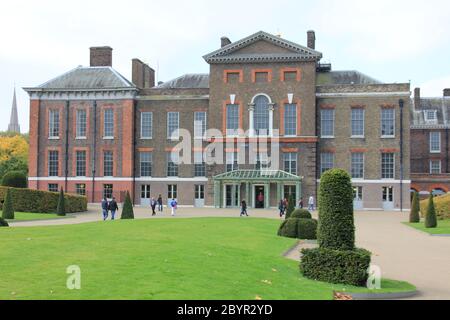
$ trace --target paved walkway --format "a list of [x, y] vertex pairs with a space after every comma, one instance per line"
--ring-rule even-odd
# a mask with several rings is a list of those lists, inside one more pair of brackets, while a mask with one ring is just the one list
[[[433, 237], [402, 224], [402, 222], [408, 220], [408, 214], [396, 212], [357, 212], [355, 215], [357, 247], [369, 249], [373, 254], [372, 263], [381, 267], [383, 276], [388, 278], [407, 281], [417, 286], [420, 293], [415, 299], [450, 299], [450, 238]], [[90, 204], [88, 213], [78, 214], [73, 218], [54, 220], [11, 223], [11, 226], [18, 227], [50, 225], [76, 224], [102, 220], [99, 206]], [[177, 218], [206, 217], [239, 217], [239, 210], [198, 208], [178, 208]], [[279, 219], [276, 210], [249, 210], [250, 216], [255, 217]], [[135, 207], [135, 215], [136, 219], [152, 218], [149, 208]], [[172, 218], [169, 211], [166, 207], [164, 213], [158, 214], [155, 218]], [[290, 257], [298, 260], [298, 252], [294, 251]]]

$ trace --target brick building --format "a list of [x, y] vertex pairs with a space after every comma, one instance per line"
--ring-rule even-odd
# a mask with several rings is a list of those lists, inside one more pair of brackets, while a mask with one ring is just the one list
[[[356, 71], [332, 71], [330, 64], [320, 64], [322, 54], [315, 50], [315, 33], [309, 30], [307, 47], [264, 32], [259, 32], [235, 42], [221, 37], [221, 48], [203, 57], [210, 67], [209, 74], [188, 74], [155, 86], [154, 70], [136, 58], [132, 62], [132, 83], [112, 68], [112, 49], [108, 47], [91, 47], [91, 66], [77, 68], [38, 87], [24, 89], [30, 94], [30, 187], [53, 191], [62, 186], [69, 192], [85, 193], [91, 201], [98, 201], [103, 196], [118, 195], [129, 189], [136, 204], [148, 204], [150, 197], [160, 194], [166, 199], [176, 197], [181, 205], [237, 207], [244, 198], [252, 208], [276, 207], [280, 198], [291, 195], [306, 202], [310, 195], [316, 196], [321, 172], [338, 166], [351, 173], [355, 190], [355, 208], [376, 210], [409, 208], [410, 179], [409, 174], [409, 125], [410, 91], [409, 84], [385, 84]], [[189, 152], [192, 161], [184, 161]], [[183, 129], [191, 134], [186, 138]]]
[[416, 88], [414, 92], [414, 106], [411, 110], [411, 168], [412, 190], [419, 192], [423, 197], [432, 192], [439, 195], [450, 191], [450, 165], [449, 161], [450, 151], [449, 133], [450, 125], [450, 89], [444, 89], [443, 96], [436, 98], [422, 98], [420, 94], [420, 88]]

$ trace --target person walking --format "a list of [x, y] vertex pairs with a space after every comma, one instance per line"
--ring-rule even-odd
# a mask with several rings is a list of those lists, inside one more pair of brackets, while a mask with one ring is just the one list
[[308, 202], [308, 210], [313, 211], [314, 211], [314, 197], [311, 195]]
[[108, 217], [109, 204], [108, 201], [106, 197], [105, 196], [101, 203], [102, 212], [103, 216], [103, 220], [105, 221]]
[[156, 214], [156, 210], [155, 212], [156, 208], [157, 202], [153, 196], [150, 201], [150, 205], [152, 210], [152, 216], [155, 216]]
[[288, 200], [289, 199], [285, 198], [283, 200], [283, 206], [284, 208], [283, 215], [286, 215], [288, 206]]
[[299, 208], [302, 209], [303, 209], [304, 206], [303, 199], [302, 197], [299, 202]]
[[247, 216], [248, 216], [247, 209], [247, 205], [245, 200], [242, 200], [241, 205], [241, 211], [240, 216], [246, 215]]
[[161, 194], [159, 194], [157, 201], [158, 207], [158, 211], [161, 212], [163, 211], [163, 200]]
[[284, 201], [282, 198], [279, 203], [279, 212], [280, 218], [284, 215], [285, 211], [285, 208]]
[[171, 215], [174, 216], [176, 215], [177, 205], [177, 200], [173, 198], [170, 203], [171, 209]]
[[115, 218], [115, 214], [117, 210], [118, 212], [118, 205], [115, 199], [115, 197], [114, 196], [109, 204], [109, 209], [111, 212], [111, 220], [114, 220]]

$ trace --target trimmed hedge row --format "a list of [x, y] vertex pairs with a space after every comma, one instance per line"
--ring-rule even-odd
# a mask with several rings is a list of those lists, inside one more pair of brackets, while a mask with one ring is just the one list
[[312, 219], [312, 215], [311, 214], [308, 210], [304, 209], [297, 209], [292, 213], [290, 218], [305, 219]]
[[[10, 189], [11, 196], [14, 210], [20, 212], [43, 213], [56, 213], [59, 194], [51, 192], [28, 189], [18, 189], [14, 188], [0, 187], [0, 209], [3, 209], [3, 203], [5, 199], [6, 190]], [[82, 212], [87, 211], [87, 198], [83, 196], [67, 194], [64, 195], [65, 201], [65, 211], [68, 213]]]
[[301, 273], [308, 278], [319, 281], [337, 284], [343, 284], [357, 286], [366, 286], [368, 275], [367, 271], [370, 265], [371, 259], [371, 253], [365, 249], [343, 250], [337, 250], [322, 248], [316, 249], [304, 249], [301, 251], [303, 255], [301, 259], [300, 268]]
[[301, 219], [291, 218], [284, 221], [283, 222], [280, 227], [278, 233], [279, 236], [297, 239], [312, 240], [317, 240], [317, 228], [318, 222], [314, 219]]

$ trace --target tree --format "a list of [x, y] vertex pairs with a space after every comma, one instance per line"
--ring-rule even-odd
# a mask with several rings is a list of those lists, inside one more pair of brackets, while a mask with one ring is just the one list
[[432, 193], [430, 193], [430, 195], [427, 210], [425, 217], [425, 227], [428, 228], [436, 228], [437, 226], [437, 220], [435, 208], [434, 203], [434, 197]]
[[8, 188], [6, 192], [6, 194], [3, 206], [2, 218], [4, 219], [8, 219], [13, 220], [15, 217], [14, 209], [13, 207], [12, 200], [11, 189]]
[[125, 199], [123, 206], [122, 214], [121, 215], [121, 219], [134, 219], [134, 212], [132, 203], [130, 195], [128, 191], [127, 191]]
[[29, 144], [27, 140], [27, 136], [22, 135], [18, 134], [0, 132], [0, 179], [8, 172], [13, 171], [20, 171], [27, 175], [28, 172], [28, 156]]
[[7, 221], [1, 217], [0, 218], [0, 227], [8, 227], [9, 225]]
[[414, 192], [412, 203], [412, 205], [409, 220], [410, 223], [419, 223], [420, 221], [420, 209], [419, 196], [417, 192]]
[[321, 248], [341, 250], [353, 250], [355, 247], [355, 231], [354, 222], [353, 199], [353, 190], [350, 176], [346, 171], [339, 169], [335, 169], [325, 172], [322, 176], [319, 191], [319, 216], [318, 241]]
[[286, 211], [286, 219], [289, 219], [291, 215], [295, 209], [295, 201], [293, 196], [291, 195], [289, 195], [288, 200], [288, 205]]
[[66, 215], [65, 204], [65, 200], [63, 188], [60, 189], [60, 190], [57, 207], [57, 215], [60, 216], [64, 216]]
[[3, 176], [2, 182], [2, 186], [10, 187], [15, 188], [27, 188], [27, 178], [25, 174], [23, 172], [19, 171], [10, 171]]

